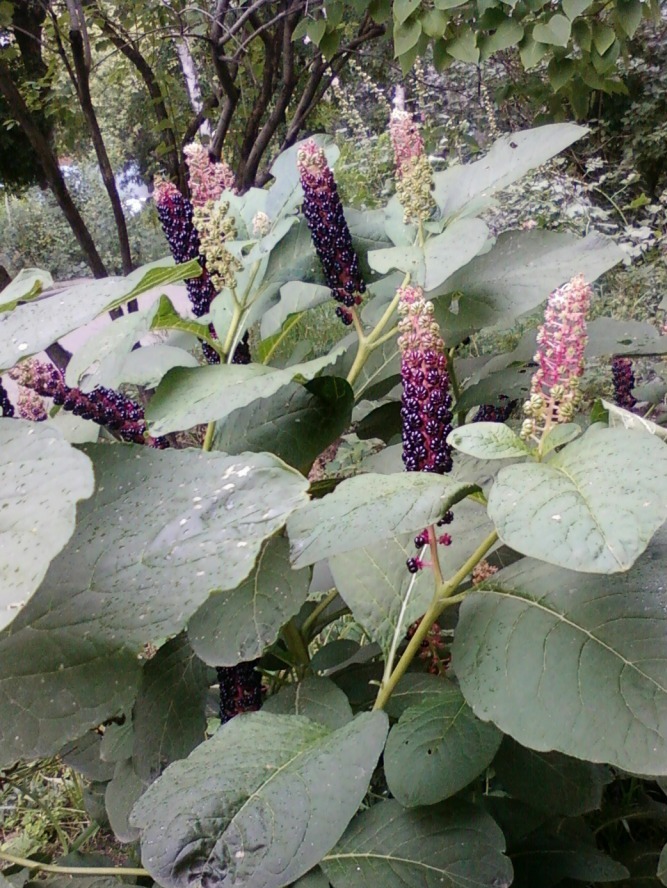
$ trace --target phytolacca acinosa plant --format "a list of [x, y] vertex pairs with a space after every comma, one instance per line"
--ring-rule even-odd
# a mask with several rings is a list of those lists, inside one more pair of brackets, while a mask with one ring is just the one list
[[42, 396], [52, 398], [53, 402], [64, 409], [107, 428], [124, 441], [161, 448], [169, 446], [164, 438], [152, 438], [147, 434], [143, 408], [131, 399], [118, 392], [99, 386], [89, 393], [67, 386], [60, 370], [51, 365], [28, 359], [9, 371], [9, 375], [20, 385]]
[[417, 224], [427, 221], [436, 205], [432, 195], [433, 181], [433, 171], [425, 151], [423, 140], [417, 124], [409, 113], [404, 109], [402, 92], [398, 91], [390, 121], [390, 135], [395, 159], [397, 195], [405, 213], [405, 221]]
[[[407, 471], [421, 471], [442, 474], [452, 470], [452, 449], [446, 438], [452, 430], [452, 400], [445, 348], [438, 326], [433, 317], [433, 304], [425, 299], [421, 287], [405, 286], [399, 290], [399, 336], [398, 343], [401, 354], [401, 373], [403, 389], [401, 413], [403, 450], [403, 461]], [[414, 539], [418, 549], [429, 543], [434, 547], [436, 539], [432, 529], [426, 529]], [[408, 560], [409, 571], [416, 572], [423, 565], [420, 559], [412, 558]], [[445, 546], [451, 544], [451, 537], [445, 533], [436, 540]], [[453, 517], [449, 511], [438, 523], [449, 524]]]
[[337, 315], [347, 326], [353, 322], [352, 310], [361, 303], [365, 287], [337, 188], [332, 171], [328, 165], [324, 151], [312, 140], [308, 140], [299, 149], [297, 157], [298, 170], [304, 195], [303, 210], [315, 248], [333, 297], [340, 304], [336, 310]]

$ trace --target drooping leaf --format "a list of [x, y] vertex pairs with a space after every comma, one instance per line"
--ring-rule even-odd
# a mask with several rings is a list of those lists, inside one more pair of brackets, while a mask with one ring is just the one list
[[502, 423], [486, 422], [477, 422], [463, 426], [452, 431], [448, 437], [448, 442], [459, 451], [481, 459], [489, 459], [524, 458], [529, 455], [530, 449], [512, 429]]
[[490, 492], [488, 510], [502, 541], [523, 554], [565, 567], [595, 573], [611, 573], [627, 570], [645, 549], [654, 533], [667, 518], [667, 446], [656, 437], [644, 432], [594, 426], [551, 458], [548, 462], [515, 464], [501, 469]]
[[337, 350], [329, 355], [283, 369], [278, 369], [256, 364], [243, 365], [227, 364], [205, 366], [192, 369], [177, 368], [167, 373], [149, 404], [146, 415], [151, 425], [151, 434], [160, 435], [191, 428], [195, 425], [224, 418], [234, 411], [248, 406], [258, 399], [267, 398], [296, 379], [311, 380], [326, 367], [334, 362], [341, 352]]
[[348, 723], [352, 718], [352, 709], [345, 694], [331, 679], [323, 677], [307, 676], [303, 681], [287, 685], [276, 694], [268, 698], [263, 706], [263, 711], [278, 714], [292, 714], [301, 715], [334, 730]]
[[442, 806], [405, 810], [395, 799], [378, 803], [356, 816], [335, 848], [322, 859], [320, 865], [335, 888], [363, 888], [380, 884], [388, 888], [414, 888], [418, 885], [428, 888], [461, 888], [465, 885], [480, 888], [508, 888], [512, 880], [512, 864], [503, 854], [505, 844], [503, 835], [493, 820], [478, 807], [456, 800]]
[[22, 359], [42, 351], [60, 338], [86, 324], [107, 308], [124, 302], [160, 284], [178, 281], [201, 273], [201, 269], [196, 260], [176, 267], [171, 259], [163, 259], [138, 269], [126, 278], [108, 278], [101, 280], [91, 280], [56, 292], [47, 298], [19, 306], [13, 311], [0, 315], [0, 368], [11, 367]]
[[606, 762], [637, 774], [667, 774], [667, 662], [663, 641], [666, 629], [667, 601], [664, 580], [664, 562], [667, 552], [667, 535], [662, 531], [630, 572], [610, 577], [584, 574], [525, 559], [502, 571], [468, 596], [462, 605], [453, 652], [453, 663], [464, 696], [480, 719], [489, 719], [524, 746], [543, 752], [552, 750], [594, 762]]
[[531, 170], [541, 165], [587, 133], [588, 129], [570, 124], [553, 124], [504, 136], [497, 140], [482, 160], [462, 166], [454, 166], [443, 172], [435, 173], [435, 184], [434, 197], [443, 217], [447, 219], [472, 215], [489, 205], [495, 193], [501, 191]]
[[657, 876], [663, 885], [667, 885], [667, 844], [662, 847], [658, 864]]
[[307, 565], [335, 554], [363, 547], [397, 534], [419, 530], [435, 522], [454, 504], [476, 490], [474, 485], [452, 483], [450, 479], [425, 473], [407, 473], [395, 475], [375, 475], [370, 473], [345, 480], [328, 496], [311, 502], [297, 513], [288, 525], [294, 567]]
[[533, 309], [546, 299], [550, 292], [567, 281], [576, 273], [582, 273], [590, 283], [623, 259], [622, 251], [611, 241], [598, 234], [590, 234], [583, 238], [557, 232], [534, 230], [530, 231], [511, 231], [502, 233], [491, 250], [478, 256], [444, 282], [435, 292], [446, 293], [460, 291], [471, 297], [485, 302], [494, 309], [497, 323], [508, 325], [514, 318]]
[[574, 816], [600, 808], [604, 786], [612, 780], [612, 774], [606, 767], [570, 757], [557, 752], [539, 752], [523, 747], [510, 737], [505, 737], [493, 763], [495, 773], [505, 791], [536, 808], [550, 814], [560, 814]]
[[134, 805], [145, 789], [146, 783], [139, 777], [134, 768], [131, 760], [125, 760], [117, 763], [113, 777], [106, 788], [104, 796], [105, 806], [111, 827], [117, 840], [122, 843], [136, 842], [139, 837], [139, 830], [129, 824], [129, 815]]
[[68, 766], [91, 782], [106, 782], [112, 778], [114, 770], [114, 765], [102, 759], [101, 750], [102, 736], [95, 731], [87, 731], [83, 736], [65, 745], [59, 752], [59, 758]]
[[186, 756], [204, 739], [206, 726], [205, 707], [210, 672], [190, 647], [183, 633], [164, 644], [144, 667], [138, 695], [133, 710], [133, 767], [140, 778], [148, 782], [155, 778], [170, 763]]
[[228, 666], [260, 656], [266, 646], [275, 641], [283, 625], [296, 614], [307, 597], [310, 580], [310, 570], [293, 571], [290, 566], [288, 541], [282, 537], [274, 537], [264, 542], [252, 573], [233, 589], [213, 592], [190, 619], [188, 633], [193, 649], [202, 660], [212, 666]]
[[4, 312], [13, 310], [19, 302], [27, 302], [31, 301], [41, 294], [43, 290], [53, 285], [53, 278], [49, 272], [36, 268], [23, 268], [10, 283], [5, 286], [0, 295], [0, 311]]
[[3, 507], [0, 512], [0, 629], [6, 627], [17, 615], [41, 582], [51, 561], [65, 545], [73, 532], [76, 519], [76, 503], [92, 494], [94, 486], [92, 467], [87, 457], [70, 446], [54, 428], [14, 418], [0, 418], [0, 487]]
[[458, 688], [451, 682], [442, 680], [437, 693], [425, 695], [421, 702], [406, 709], [390, 732], [384, 754], [384, 763], [387, 782], [392, 795], [404, 806], [432, 805], [453, 795], [465, 787], [488, 767], [495, 755], [502, 739], [502, 734], [492, 723], [479, 720], [474, 714]]
[[354, 814], [365, 793], [386, 736], [387, 720], [383, 712], [365, 713], [334, 732], [303, 717], [258, 712], [237, 716], [185, 760], [173, 764], [148, 790], [133, 809], [132, 822], [142, 829], [142, 860], [147, 869], [163, 886], [189, 886], [194, 878], [223, 887], [241, 883], [252, 884], [254, 888], [282, 888], [312, 868], [333, 847]]
[[251, 572], [262, 542], [282, 526], [289, 511], [305, 502], [307, 483], [303, 477], [268, 454], [229, 457], [192, 450], [156, 450], [144, 447], [99, 445], [86, 448], [101, 481], [93, 497], [80, 508], [76, 532], [65, 549], [52, 563], [41, 586], [26, 607], [0, 637], [0, 762], [52, 754], [68, 740], [128, 708], [134, 698], [139, 664], [136, 655], [145, 643], [179, 632], [213, 588], [234, 588]]
[[234, 411], [217, 424], [212, 448], [232, 454], [248, 451], [256, 452], [269, 451], [304, 473], [308, 472], [315, 458], [350, 426], [354, 398], [352, 390], [345, 380], [331, 376], [321, 376], [304, 385], [293, 381], [279, 389], [274, 395], [254, 401], [246, 407]]

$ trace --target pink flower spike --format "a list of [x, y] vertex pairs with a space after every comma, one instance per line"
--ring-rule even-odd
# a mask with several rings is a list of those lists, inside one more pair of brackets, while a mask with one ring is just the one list
[[209, 152], [200, 143], [192, 143], [184, 148], [184, 153], [189, 172], [189, 180], [191, 195], [192, 206], [204, 206], [207, 202], [217, 200], [225, 190], [234, 190], [234, 174], [230, 167], [223, 160], [216, 162], [210, 158]]

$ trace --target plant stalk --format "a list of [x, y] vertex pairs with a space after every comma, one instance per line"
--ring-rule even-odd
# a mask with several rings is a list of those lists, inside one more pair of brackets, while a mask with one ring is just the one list
[[431, 627], [437, 620], [445, 608], [461, 601], [465, 595], [454, 596], [455, 591], [477, 564], [493, 546], [499, 538], [495, 529], [477, 548], [461, 567], [453, 576], [437, 589], [431, 604], [388, 680], [383, 680], [374, 705], [374, 710], [383, 709], [391, 696], [398, 682], [402, 678], [421, 646]]
[[109, 867], [95, 867], [61, 866], [53, 864], [48, 864], [33, 860], [16, 856], [0, 850], [0, 859], [4, 860], [11, 864], [32, 870], [70, 875], [89, 876], [93, 875], [124, 876], [148, 876], [151, 874], [144, 868]]

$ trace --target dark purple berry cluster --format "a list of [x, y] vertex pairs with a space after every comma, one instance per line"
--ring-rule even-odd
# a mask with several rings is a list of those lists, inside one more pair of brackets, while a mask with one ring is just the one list
[[2, 383], [2, 379], [0, 377], [0, 409], [2, 417], [13, 417], [15, 413], [14, 407], [10, 400], [7, 392]]
[[68, 387], [60, 370], [53, 366], [35, 361], [27, 361], [14, 368], [10, 374], [19, 384], [34, 391], [39, 395], [52, 398], [54, 403], [77, 416], [90, 420], [116, 433], [122, 440], [139, 444], [146, 444], [161, 449], [169, 446], [164, 438], [152, 438], [147, 434], [143, 408], [133, 400], [118, 392], [104, 387], [98, 387], [89, 393], [85, 393], [78, 389]]
[[406, 470], [430, 472], [442, 474], [452, 470], [452, 449], [446, 440], [452, 429], [452, 398], [448, 391], [449, 383], [445, 356], [429, 348], [424, 352], [412, 351], [404, 353], [402, 369], [403, 392], [401, 413], [403, 434], [403, 460]]
[[315, 248], [333, 297], [341, 304], [336, 313], [346, 326], [352, 323], [351, 309], [361, 303], [365, 287], [337, 188], [332, 172], [327, 163], [323, 150], [310, 140], [299, 150], [298, 165], [301, 183], [304, 192], [303, 213], [308, 225]]
[[201, 253], [200, 239], [193, 221], [193, 207], [190, 201], [182, 195], [172, 183], [162, 181], [155, 184], [154, 199], [161, 224], [174, 259], [179, 264], [194, 259], [198, 260], [204, 270], [200, 276], [186, 281], [186, 287], [195, 316], [200, 317], [208, 312], [216, 291], [205, 268], [205, 260]]
[[632, 412], [637, 403], [637, 399], [632, 395], [632, 390], [635, 386], [635, 379], [632, 362], [630, 359], [622, 357], [614, 357], [612, 361], [612, 374], [614, 389], [614, 395], [617, 405]]
[[225, 724], [235, 716], [244, 712], [260, 710], [262, 701], [262, 679], [261, 674], [256, 668], [258, 660], [241, 663], [231, 667], [216, 667], [219, 686], [219, 707], [221, 724]]
[[486, 404], [479, 407], [471, 422], [490, 422], [503, 423], [507, 421], [518, 404], [518, 401], [501, 394], [499, 397], [500, 404], [496, 405]]

